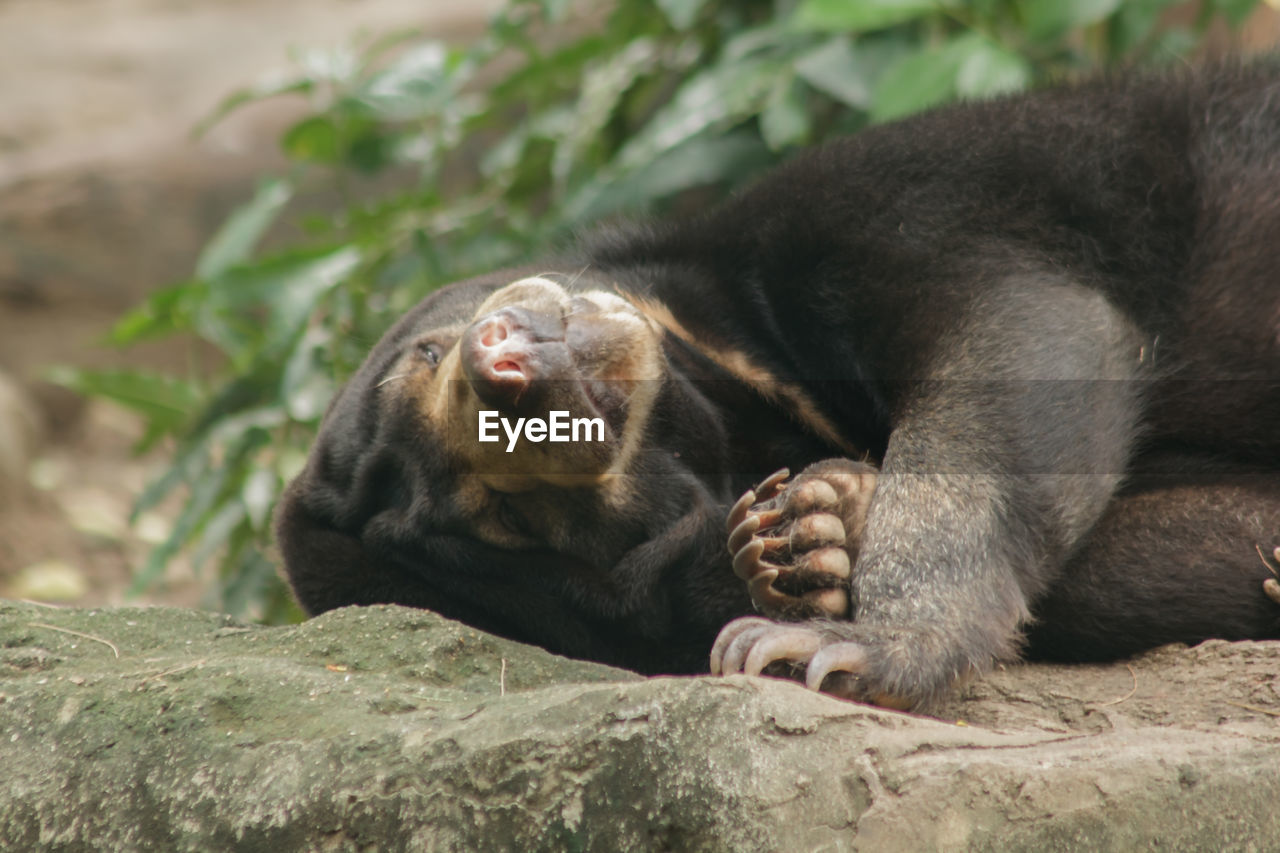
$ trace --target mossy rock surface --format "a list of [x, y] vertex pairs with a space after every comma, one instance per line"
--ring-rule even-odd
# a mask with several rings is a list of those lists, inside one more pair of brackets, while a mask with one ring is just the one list
[[215, 614], [165, 608], [74, 610], [5, 602], [0, 611], [0, 850], [1136, 850], [1280, 849], [1280, 643], [1217, 643], [1159, 650], [1135, 661], [1106, 667], [1013, 666], [966, 687], [936, 720], [867, 708], [812, 694], [792, 683], [750, 678], [652, 678], [555, 656], [424, 612], [395, 607], [348, 608], [291, 628], [252, 627]]

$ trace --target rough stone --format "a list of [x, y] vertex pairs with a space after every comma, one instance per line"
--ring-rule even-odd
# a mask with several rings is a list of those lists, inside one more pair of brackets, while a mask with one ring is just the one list
[[990, 675], [964, 689], [937, 719], [846, 704], [782, 681], [753, 678], [651, 678], [562, 658], [419, 611], [395, 607], [349, 608], [288, 628], [251, 627], [216, 614], [167, 608], [76, 610], [3, 602], [0, 612], [0, 849], [13, 850], [483, 850], [1135, 850], [1277, 849], [1280, 837], [1280, 643], [1218, 643], [1158, 650], [1131, 663], [1102, 667], [1017, 666]]

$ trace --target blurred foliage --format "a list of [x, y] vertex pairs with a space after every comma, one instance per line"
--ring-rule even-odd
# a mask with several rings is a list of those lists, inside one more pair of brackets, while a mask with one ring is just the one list
[[[145, 450], [164, 438], [174, 446], [171, 466], [137, 500], [139, 514], [181, 488], [187, 497], [171, 534], [136, 575], [135, 591], [157, 583], [170, 559], [187, 548], [196, 566], [218, 565], [211, 606], [275, 621], [298, 616], [268, 554], [271, 511], [285, 483], [298, 471], [326, 402], [387, 326], [428, 291], [446, 282], [537, 255], [577, 229], [612, 214], [663, 211], [690, 192], [718, 191], [740, 184], [800, 146], [955, 99], [988, 97], [1100, 67], [1173, 59], [1189, 54], [1215, 17], [1238, 25], [1256, 4], [1253, 0], [1207, 0], [1188, 29], [1164, 26], [1171, 0], [633, 0], [576, 6], [565, 0], [516, 0], [496, 17], [478, 43], [461, 47], [405, 33], [346, 49], [302, 53], [292, 74], [231, 95], [209, 122], [249, 103], [276, 97], [304, 98], [310, 109], [279, 140], [292, 167], [263, 183], [203, 249], [192, 278], [156, 293], [120, 321], [110, 337], [119, 345], [175, 334], [198, 336], [226, 356], [217, 371], [83, 372], [65, 378], [74, 388], [117, 401], [146, 417]], [[294, 208], [290, 201], [320, 180], [331, 182], [346, 201], [339, 211], [303, 219], [305, 238], [289, 248], [262, 253], [258, 245]], [[371, 195], [357, 189], [383, 172], [394, 190]]]

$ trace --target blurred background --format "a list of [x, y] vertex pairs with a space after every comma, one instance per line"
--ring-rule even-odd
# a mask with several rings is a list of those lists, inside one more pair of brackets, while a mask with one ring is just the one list
[[[308, 103], [281, 99], [248, 107], [196, 138], [192, 131], [232, 91], [289, 72], [308, 50], [339, 49], [366, 38], [407, 30], [460, 43], [474, 42], [501, 0], [122, 0], [6, 0], [0, 4], [0, 595], [82, 603], [121, 602], [134, 572], [173, 526], [174, 502], [129, 524], [133, 501], [165, 463], [159, 451], [139, 460], [130, 451], [144, 431], [139, 415], [110, 401], [92, 400], [48, 380], [50, 365], [187, 369], [192, 336], [125, 348], [110, 345], [103, 339], [122, 313], [158, 288], [190, 277], [201, 249], [235, 207], [252, 197], [258, 178], [288, 165], [278, 135], [307, 112]], [[198, 605], [202, 594], [188, 562], [176, 561], [164, 583], [149, 585], [144, 598]]]
[[1280, 37], [1280, 17], [1270, 3], [1253, 0], [625, 0], [574, 3], [570, 0], [8, 0], [0, 5], [0, 596], [70, 604], [154, 602], [210, 607], [274, 622], [299, 618], [276, 574], [268, 522], [278, 492], [297, 469], [329, 395], [394, 317], [434, 287], [467, 274], [529, 258], [600, 219], [627, 214], [672, 214], [707, 203], [808, 144], [955, 99], [989, 97], [1118, 67], [1178, 65], [1273, 49]]

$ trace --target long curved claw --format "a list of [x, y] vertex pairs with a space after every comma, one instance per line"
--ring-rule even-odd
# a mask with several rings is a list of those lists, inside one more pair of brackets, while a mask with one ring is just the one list
[[723, 673], [722, 665], [725, 653], [733, 641], [743, 632], [753, 627], [770, 625], [774, 624], [770, 620], [760, 617], [749, 616], [736, 619], [726, 625], [721, 631], [713, 645], [710, 655], [710, 671], [717, 676]]
[[850, 598], [846, 590], [839, 588], [827, 588], [807, 592], [802, 597], [814, 611], [832, 618], [841, 618], [847, 616], [850, 610]]
[[756, 512], [752, 512], [752, 516], [758, 519], [760, 529], [766, 530], [778, 524], [783, 519], [783, 511], [776, 509], [767, 509]]
[[766, 553], [775, 554], [789, 550], [790, 546], [790, 539], [785, 537], [769, 537], [759, 537], [758, 540], [763, 546]]
[[739, 633], [729, 645], [725, 652], [722, 662], [721, 667], [724, 674], [734, 674], [742, 671], [744, 663], [750, 651], [758, 641], [777, 626], [773, 623], [757, 626], [753, 626]]
[[759, 501], [765, 501], [774, 497], [781, 489], [782, 485], [790, 475], [790, 471], [786, 468], [782, 468], [772, 474], [763, 481], [755, 490]]
[[728, 549], [730, 554], [736, 556], [751, 540], [760, 527], [760, 521], [759, 516], [751, 515], [746, 517], [731, 530], [728, 541]]
[[762, 639], [753, 646], [745, 662], [743, 672], [748, 675], [759, 675], [766, 666], [778, 660], [791, 660], [801, 662], [809, 660], [820, 647], [820, 640], [814, 632], [806, 629], [778, 629]]
[[759, 539], [751, 541], [736, 554], [733, 561], [734, 572], [740, 578], [748, 582], [748, 592], [755, 606], [760, 609], [783, 607], [791, 598], [775, 590], [773, 586], [781, 571], [780, 567], [762, 562], [760, 558], [766, 547], [766, 543]]
[[771, 499], [781, 490], [781, 485], [790, 475], [789, 469], [783, 468], [768, 477], [755, 489], [750, 489], [737, 500], [731, 509], [726, 520], [726, 532], [730, 533], [729, 544], [729, 552], [736, 554], [748, 538], [757, 531], [777, 523], [782, 514], [775, 510], [766, 510], [756, 513], [751, 513], [751, 508], [755, 505]]
[[857, 675], [864, 673], [867, 665], [867, 654], [863, 647], [856, 643], [835, 643], [821, 649], [815, 653], [809, 663], [806, 673], [806, 686], [811, 690], [820, 691], [823, 682], [829, 674], [835, 671], [842, 671]]
[[[738, 500], [731, 509], [726, 522], [726, 532], [733, 533], [748, 517], [749, 508], [756, 502], [756, 491], [748, 490]], [[731, 552], [735, 550], [730, 546]]]
[[752, 540], [734, 555], [733, 564], [733, 570], [738, 577], [745, 581], [749, 581], [757, 575], [761, 569], [760, 558], [764, 550], [764, 544], [758, 540]]
[[742, 495], [729, 511], [727, 544], [735, 575], [745, 582], [756, 609], [769, 616], [791, 618], [822, 616], [839, 619], [849, 617], [853, 600], [847, 587], [856, 559], [861, 517], [846, 518], [848, 498], [875, 487], [874, 468], [869, 478], [857, 472], [849, 473], [838, 467], [830, 471], [823, 471], [788, 482], [789, 470], [779, 470]]
[[748, 590], [751, 598], [756, 607], [760, 609], [771, 608], [780, 608], [791, 601], [790, 597], [774, 589], [773, 585], [779, 574], [777, 569], [770, 567], [759, 572], [748, 583]]

